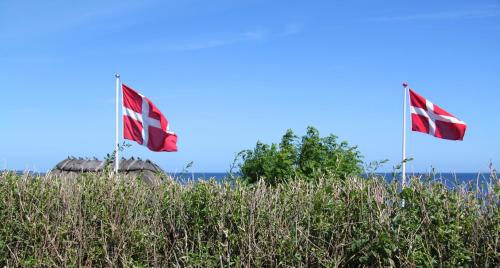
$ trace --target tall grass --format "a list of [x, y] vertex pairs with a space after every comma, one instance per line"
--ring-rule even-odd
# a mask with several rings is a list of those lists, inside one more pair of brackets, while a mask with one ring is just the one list
[[352, 177], [344, 181], [321, 178], [319, 183], [309, 183], [298, 180], [270, 187], [262, 182], [252, 185], [221, 183], [213, 181], [182, 185], [170, 181], [154, 186], [145, 185], [141, 180], [119, 179], [108, 173], [83, 175], [75, 180], [68, 180], [45, 177], [31, 178], [3, 172], [0, 176], [0, 266], [86, 266], [90, 267], [113, 266], [187, 266], [202, 267], [233, 266], [237, 267], [288, 266], [391, 266], [494, 267], [500, 264], [500, 240], [499, 181], [494, 177], [488, 191], [478, 191], [466, 185], [450, 189], [438, 183], [424, 182], [415, 178], [410, 186], [400, 192], [395, 184], [388, 184], [382, 180]]

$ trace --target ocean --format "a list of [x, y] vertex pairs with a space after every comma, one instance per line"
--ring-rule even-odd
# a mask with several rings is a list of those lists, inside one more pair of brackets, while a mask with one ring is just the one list
[[[407, 173], [407, 178], [411, 178], [418, 177], [432, 181], [439, 181], [444, 183], [449, 186], [453, 186], [467, 183], [483, 185], [490, 182], [492, 177], [490, 173], [481, 172], [475, 173], [468, 172], [470, 173], [433, 173], [435, 174], [427, 173]], [[167, 172], [174, 180], [184, 184], [191, 181], [195, 182], [200, 181], [213, 179], [216, 181], [221, 181], [228, 178], [228, 172], [203, 172], [181, 173], [177, 173]], [[401, 173], [392, 174], [394, 173], [373, 173], [378, 177], [384, 178], [388, 182], [392, 182], [394, 179], [401, 180]], [[32, 173], [32, 175], [43, 175], [45, 173]], [[24, 172], [18, 170], [17, 174], [23, 174]], [[362, 176], [368, 177], [367, 173]], [[237, 172], [234, 176], [239, 176]]]
[[[481, 173], [437, 173], [433, 174], [427, 173], [407, 173], [407, 178], [418, 177], [424, 179], [428, 179], [432, 181], [441, 181], [450, 186], [455, 185], [459, 185], [464, 183], [483, 184], [491, 181], [491, 173]], [[169, 173], [175, 180], [184, 183], [190, 181], [208, 180], [213, 179], [217, 181], [221, 181], [228, 177], [228, 173], [222, 172], [208, 172], [204, 173], [196, 172], [191, 173]], [[394, 179], [401, 180], [401, 174], [385, 173], [375, 173], [375, 176], [384, 178], [388, 182], [392, 182]], [[363, 177], [369, 177], [365, 173]], [[234, 174], [237, 176], [240, 174]]]

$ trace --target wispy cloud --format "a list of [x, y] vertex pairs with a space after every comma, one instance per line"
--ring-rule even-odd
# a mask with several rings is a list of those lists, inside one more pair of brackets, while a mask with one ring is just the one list
[[500, 17], [500, 10], [499, 6], [489, 6], [478, 9], [466, 10], [456, 10], [436, 12], [430, 13], [412, 14], [396, 16], [386, 16], [371, 18], [362, 21], [403, 21], [426, 20], [444, 20], [467, 19], [483, 19], [487, 18]]
[[229, 45], [239, 42], [236, 40], [219, 40], [213, 39], [211, 40], [206, 40], [186, 43], [182, 44], [166, 45], [165, 46], [159, 45], [155, 45], [159, 50], [174, 51], [188, 51], [206, 49], [220, 47]]
[[240, 43], [264, 41], [268, 38], [268, 32], [265, 30], [254, 30], [234, 34], [218, 35], [214, 37], [208, 37], [202, 38], [198, 40], [170, 45], [163, 46], [160, 44], [153, 45], [156, 47], [161, 48], [161, 50], [174, 51], [187, 51], [214, 48], [232, 45]]
[[258, 30], [254, 31], [248, 31], [241, 34], [239, 35], [241, 36], [240, 40], [243, 41], [259, 41], [264, 40], [268, 37], [270, 33], [266, 30]]
[[115, 0], [106, 2], [102, 1], [97, 4], [93, 1], [73, 3], [69, 2], [59, 5], [51, 6], [50, 12], [41, 12], [46, 6], [45, 2], [35, 3], [23, 3], [19, 1], [6, 7], [0, 6], [0, 37], [14, 38], [16, 39], [30, 37], [36, 37], [54, 35], [84, 29], [90, 25], [99, 25], [100, 29], [114, 29], [134, 24], [133, 20], [117, 19], [154, 6], [155, 1], [141, 1], [125, 0], [119, 1]]
[[215, 48], [240, 44], [251, 43], [265, 42], [275, 38], [299, 34], [303, 31], [303, 24], [291, 23], [286, 25], [283, 29], [274, 31], [266, 28], [261, 28], [253, 30], [245, 31], [239, 33], [225, 34], [215, 34], [202, 37], [194, 40], [167, 44], [164, 42], [147, 45], [144, 49], [148, 51], [190, 51]]
[[301, 33], [303, 31], [304, 25], [300, 23], [291, 23], [287, 25], [286, 25], [284, 30], [282, 33], [282, 35], [286, 36], [291, 35], [293, 35]]

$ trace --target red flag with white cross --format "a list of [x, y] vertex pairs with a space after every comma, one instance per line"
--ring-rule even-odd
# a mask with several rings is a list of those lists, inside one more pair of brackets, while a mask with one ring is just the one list
[[177, 151], [177, 135], [169, 130], [169, 124], [166, 118], [156, 106], [146, 97], [122, 83], [123, 99], [123, 133], [125, 139], [132, 140], [148, 148], [153, 151], [159, 152], [163, 151], [168, 152], [173, 152]]
[[463, 140], [466, 129], [467, 128], [466, 123], [431, 102], [410, 89], [410, 107], [412, 122], [412, 130], [414, 131], [426, 133], [438, 138], [452, 140]]

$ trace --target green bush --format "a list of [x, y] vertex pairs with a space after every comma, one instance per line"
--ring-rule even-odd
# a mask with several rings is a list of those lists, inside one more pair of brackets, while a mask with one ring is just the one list
[[388, 184], [382, 180], [349, 177], [343, 181], [319, 177], [316, 183], [296, 180], [271, 186], [265, 183], [250, 184], [209, 182], [181, 185], [169, 180], [159, 185], [149, 186], [138, 180], [129, 180], [109, 174], [85, 174], [74, 180], [46, 177], [28, 178], [9, 173], [0, 174], [0, 267], [132, 267], [277, 267], [355, 267], [366, 266], [383, 267], [497, 267], [500, 263], [500, 238], [499, 181], [495, 178], [486, 192], [482, 193], [465, 186], [449, 189], [438, 183], [421, 182], [414, 177], [411, 184], [401, 192], [396, 184]]
[[279, 182], [283, 182], [289, 179], [294, 179], [299, 178], [307, 180], [316, 180], [321, 176], [326, 174], [330, 178], [339, 178], [344, 179], [348, 176], [355, 175], [359, 175], [362, 171], [361, 162], [361, 155], [356, 147], [350, 147], [346, 141], [338, 143], [336, 136], [332, 135], [321, 138], [318, 130], [313, 127], [308, 127], [307, 133], [299, 140], [292, 130], [288, 130], [283, 137], [279, 145], [275, 144], [268, 145], [257, 141], [256, 147], [252, 150], [245, 150], [240, 153], [242, 162], [240, 165], [240, 172], [243, 178], [250, 183], [254, 183], [261, 179], [273, 185]]

